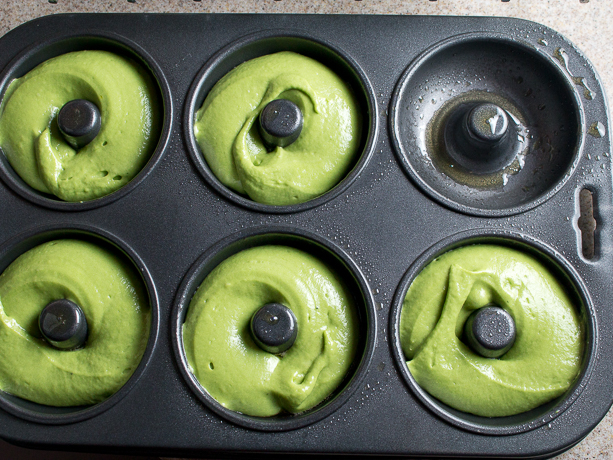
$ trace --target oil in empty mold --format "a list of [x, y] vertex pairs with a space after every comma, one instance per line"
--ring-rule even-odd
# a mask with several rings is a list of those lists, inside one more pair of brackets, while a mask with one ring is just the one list
[[584, 77], [576, 76], [572, 74], [569, 68], [569, 58], [567, 52], [562, 48], [560, 47], [555, 50], [553, 55], [564, 67], [567, 72], [571, 78], [574, 84], [583, 88], [583, 94], [586, 100], [593, 100], [595, 95], [593, 91], [589, 88], [586, 82]]
[[[484, 91], [470, 91], [445, 103], [439, 110], [435, 112], [426, 129], [426, 144], [421, 153], [427, 155], [435, 168], [455, 182], [476, 189], [486, 189], [493, 190], [503, 188], [509, 181], [511, 177], [519, 173], [525, 165], [525, 157], [529, 152], [529, 141], [530, 135], [525, 121], [516, 107], [508, 100], [497, 94]], [[518, 147], [515, 157], [508, 165], [493, 173], [478, 174], [456, 163], [446, 151], [444, 135], [444, 127], [451, 114], [461, 105], [481, 102], [492, 103], [504, 110], [506, 115], [512, 120], [517, 133]], [[491, 119], [487, 121], [493, 132], [499, 120]]]
[[603, 123], [601, 122], [594, 122], [590, 127], [588, 131], [588, 135], [589, 134], [596, 138], [601, 138], [605, 136], [606, 134], [606, 129]]

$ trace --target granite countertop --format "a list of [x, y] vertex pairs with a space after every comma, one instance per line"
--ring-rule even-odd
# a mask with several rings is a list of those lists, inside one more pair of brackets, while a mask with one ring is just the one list
[[[34, 18], [51, 14], [71, 12], [178, 12], [193, 13], [199, 12], [220, 13], [305, 13], [328, 14], [384, 14], [502, 16], [527, 19], [547, 25], [564, 35], [580, 48], [597, 70], [608, 94], [613, 94], [613, 54], [609, 51], [613, 38], [613, 23], [610, 19], [613, 8], [613, 0], [395, 0], [168, 0], [95, 0], [86, 2], [79, 0], [4, 0], [0, 5], [0, 36], [21, 24]], [[613, 457], [613, 409], [592, 432], [577, 446], [556, 458], [560, 460], [600, 459]], [[82, 459], [84, 455], [53, 453], [17, 448], [0, 441], [0, 452], [4, 458], [26, 459]], [[137, 458], [93, 455], [92, 459], [119, 459]]]

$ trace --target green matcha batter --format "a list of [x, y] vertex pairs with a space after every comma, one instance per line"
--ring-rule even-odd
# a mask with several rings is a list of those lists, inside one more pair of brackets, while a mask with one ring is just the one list
[[[223, 184], [257, 202], [275, 205], [289, 205], [308, 201], [333, 188], [347, 173], [358, 158], [361, 135], [361, 113], [356, 100], [347, 84], [328, 68], [313, 59], [291, 52], [281, 52], [250, 60], [235, 68], [221, 79], [210, 92], [196, 116], [194, 130], [196, 139], [211, 170]], [[284, 148], [278, 147], [268, 153], [258, 133], [258, 116], [267, 104], [276, 99], [286, 99], [292, 101], [301, 109], [304, 119], [303, 129], [297, 141]]]
[[[580, 370], [585, 338], [579, 314], [562, 285], [538, 260], [527, 254], [507, 247], [491, 245], [472, 245], [447, 252], [427, 265], [411, 284], [403, 304], [400, 325], [400, 339], [410, 372], [421, 387], [443, 402], [456, 409], [486, 417], [507, 416], [527, 411], [560, 396], [570, 387]], [[461, 341], [463, 325], [471, 311], [493, 303], [508, 311], [514, 319], [517, 331], [516, 340], [512, 348], [499, 359], [488, 359], [477, 354]]]
[[[64, 239], [47, 242], [28, 251], [15, 260], [0, 276], [0, 390], [42, 404], [54, 406], [77, 406], [98, 403], [115, 393], [130, 377], [140, 362], [148, 340], [151, 316], [147, 293], [140, 276], [127, 260], [94, 244], [79, 240]], [[56, 349], [43, 340], [38, 327], [38, 317], [45, 306], [52, 301], [66, 298], [81, 306], [87, 320], [89, 333], [85, 346], [77, 350], [65, 351]]]
[[[226, 408], [253, 416], [272, 416], [284, 410], [291, 413], [303, 412], [317, 405], [329, 396], [343, 380], [356, 354], [358, 327], [357, 315], [349, 293], [334, 273], [315, 257], [294, 248], [281, 246], [261, 246], [242, 251], [225, 260], [210, 273], [196, 292], [190, 304], [183, 330], [183, 341], [186, 354], [192, 372], [210, 395]], [[299, 334], [293, 346], [282, 356], [266, 353], [255, 344], [250, 334], [250, 322], [253, 314], [265, 304], [272, 302], [280, 303], [290, 308], [296, 316]]]
[[[12, 167], [27, 184], [38, 191], [55, 195], [64, 201], [83, 201], [95, 199], [111, 193], [128, 183], [146, 164], [157, 144], [160, 130], [158, 91], [147, 72], [133, 61], [109, 52], [92, 50], [68, 53], [48, 60], [11, 83], [4, 97], [0, 114], [0, 146]], [[95, 104], [101, 112], [101, 129], [96, 138], [82, 149], [75, 150], [65, 141], [57, 125], [57, 113], [66, 103], [76, 99], [86, 99]]]

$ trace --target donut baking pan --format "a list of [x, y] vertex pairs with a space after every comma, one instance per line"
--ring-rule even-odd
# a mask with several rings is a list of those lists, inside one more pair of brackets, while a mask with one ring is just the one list
[[[44, 17], [20, 26], [0, 39], [0, 94], [5, 97], [9, 84], [47, 59], [72, 51], [94, 49], [113, 51], [139, 63], [157, 84], [161, 124], [158, 144], [148, 163], [127, 186], [93, 201], [66, 203], [30, 188], [0, 154], [0, 267], [2, 271], [23, 252], [50, 239], [71, 238], [93, 241], [119, 252], [140, 271], [152, 310], [150, 336], [142, 361], [126, 385], [106, 400], [93, 406], [58, 408], [37, 404], [0, 392], [0, 437], [20, 445], [83, 451], [129, 452], [202, 457], [273, 453], [548, 458], [575, 446], [605, 416], [613, 401], [612, 313], [608, 300], [613, 297], [610, 216], [612, 194], [610, 126], [605, 94], [595, 71], [580, 51], [556, 32], [541, 25], [518, 19], [390, 16], [74, 14]], [[399, 326], [402, 303], [412, 281], [425, 266], [447, 250], [477, 243], [491, 243], [522, 250], [541, 262], [560, 280], [577, 309], [585, 339], [579, 374], [566, 393], [530, 411], [508, 417], [480, 417], [453, 409], [423, 390], [409, 372], [400, 344]], [[343, 281], [353, 296], [359, 326], [356, 357], [342, 383], [327, 399], [302, 413], [259, 417], [233, 412], [211, 397], [191, 372], [183, 345], [182, 330], [190, 300], [203, 280], [224, 260], [244, 249], [271, 244], [294, 247], [325, 261]], [[352, 89], [363, 120], [358, 155], [345, 176], [333, 189], [310, 201], [284, 206], [259, 204], [224, 185], [210, 169], [193, 134], [195, 114], [217, 81], [242, 62], [279, 51], [292, 51], [313, 58], [333, 70]]]

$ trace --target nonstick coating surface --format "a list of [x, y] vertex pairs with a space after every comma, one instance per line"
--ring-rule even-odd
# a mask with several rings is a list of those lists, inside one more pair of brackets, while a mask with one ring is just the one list
[[[137, 253], [149, 270], [160, 300], [160, 331], [151, 360], [134, 388], [113, 407], [83, 422], [56, 425], [31, 422], [0, 411], [0, 437], [22, 445], [80, 450], [151, 453], [181, 456], [211, 456], [220, 453], [268, 452], [394, 454], [421, 456], [506, 456], [543, 457], [557, 454], [581, 440], [605, 415], [612, 402], [613, 386], [612, 286], [613, 258], [610, 226], [611, 176], [609, 124], [605, 99], [599, 79], [581, 53], [551, 29], [527, 21], [497, 18], [251, 15], [90, 15], [59, 15], [35, 20], [10, 32], [0, 40], [0, 70], [33, 44], [76, 34], [114, 33], [138, 44], [156, 61], [167, 79], [172, 97], [172, 130], [167, 147], [147, 177], [127, 195], [94, 209], [70, 212], [56, 211], [27, 200], [3, 183], [0, 188], [0, 241], [4, 242], [42, 227], [85, 225], [115, 235]], [[410, 265], [426, 250], [449, 236], [466, 231], [510, 232], [544, 244], [566, 259], [583, 281], [594, 305], [598, 344], [593, 372], [585, 388], [571, 406], [551, 422], [520, 434], [501, 436], [484, 435], [465, 430], [441, 419], [418, 400], [403, 379], [392, 353], [389, 313], [393, 296]], [[247, 228], [290, 226], [311, 232], [340, 246], [363, 272], [374, 296], [377, 318], [377, 344], [368, 372], [358, 390], [334, 414], [307, 427], [284, 432], [264, 432], [240, 427], [207, 410], [182, 379], [172, 348], [171, 322], [177, 289], [192, 264], [213, 244]], [[436, 43], [456, 35], [487, 31], [522, 41], [551, 57], [559, 47], [567, 51], [570, 73], [583, 78], [595, 96], [589, 101], [579, 92], [585, 120], [582, 154], [574, 171], [557, 193], [536, 208], [508, 217], [478, 217], [451, 210], [429, 197], [408, 177], [393, 150], [388, 125], [388, 104], [401, 75], [414, 59]], [[186, 96], [198, 72], [215, 53], [243, 37], [261, 31], [292, 33], [328, 43], [352, 58], [368, 78], [376, 96], [378, 131], [372, 158], [347, 190], [324, 204], [301, 212], [281, 214], [252, 210], [228, 200], [209, 185], [188, 155], [183, 124]], [[579, 190], [589, 188], [596, 199], [596, 257], [588, 262], [582, 257], [577, 227]], [[585, 133], [598, 121], [605, 127], [605, 135], [599, 138]]]

